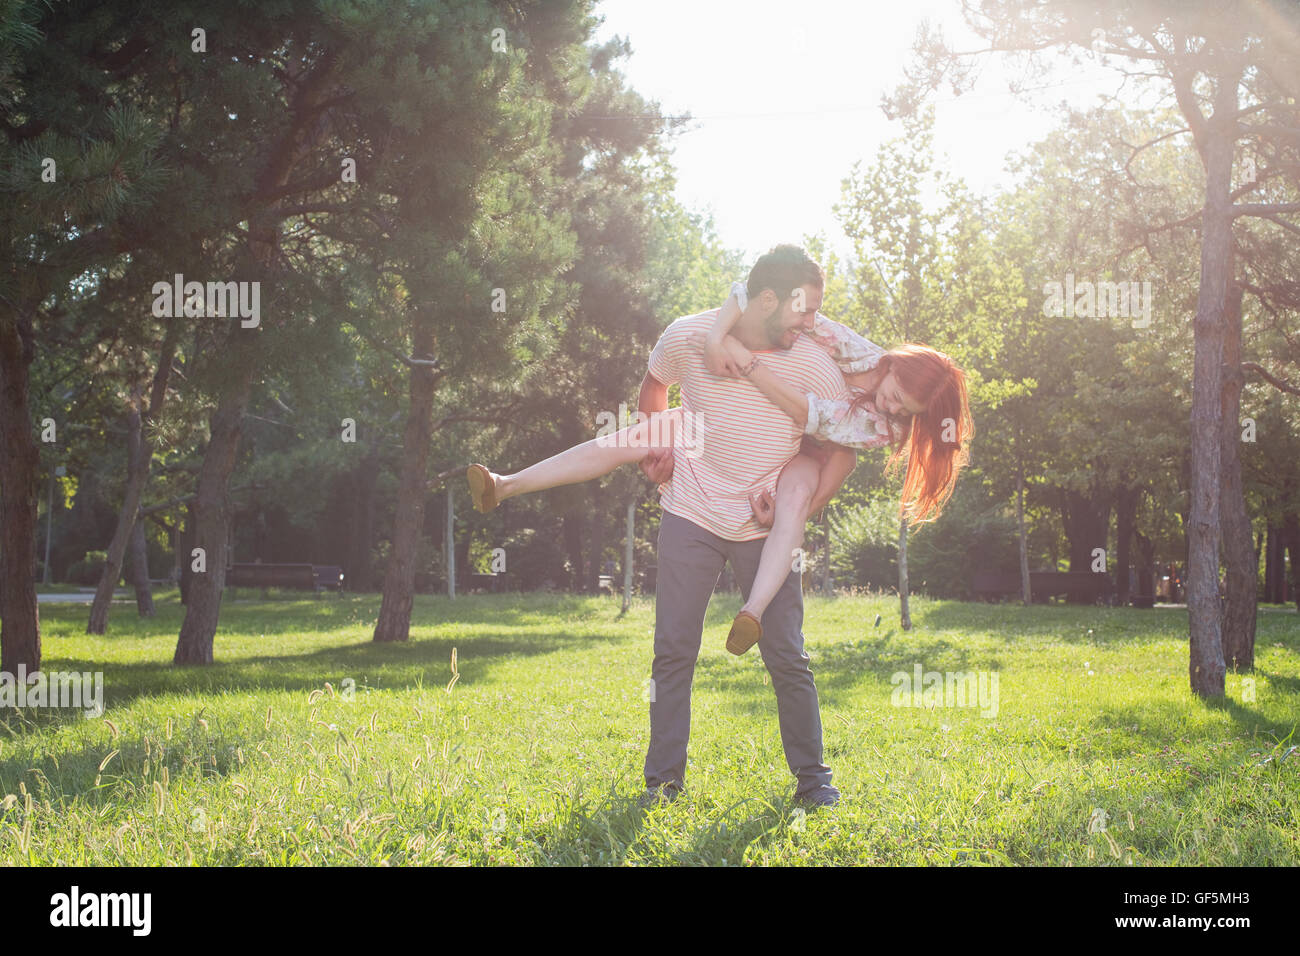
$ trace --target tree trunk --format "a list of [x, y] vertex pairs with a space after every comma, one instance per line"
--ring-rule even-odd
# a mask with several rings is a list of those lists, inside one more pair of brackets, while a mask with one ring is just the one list
[[42, 565], [42, 583], [47, 586], [53, 583], [52, 569], [50, 565], [52, 538], [52, 527], [54, 507], [55, 475], [54, 469], [50, 470], [47, 506], [47, 527], [44, 548], [44, 559]]
[[374, 535], [375, 488], [379, 471], [378, 449], [372, 448], [349, 477], [346, 484], [350, 492], [348, 536], [345, 549], [344, 569], [346, 589], [353, 592], [364, 592], [372, 590], [374, 584], [371, 574], [371, 557]]
[[1123, 487], [1118, 490], [1116, 505], [1116, 522], [1117, 534], [1115, 580], [1118, 605], [1123, 607], [1128, 603], [1130, 596], [1129, 580], [1132, 566], [1132, 557], [1131, 548], [1136, 514], [1141, 492], [1139, 488]]
[[1282, 526], [1271, 522], [1267, 526], [1264, 553], [1264, 602], [1269, 603], [1284, 603], [1281, 585], [1284, 572], [1284, 547]]
[[137, 385], [132, 388], [127, 413], [127, 468], [123, 500], [114, 532], [107, 549], [107, 560], [100, 577], [92, 604], [86, 629], [87, 634], [106, 634], [108, 616], [113, 594], [122, 573], [123, 562], [133, 529], [137, 523], [137, 516], [148, 476], [151, 451], [143, 440], [141, 406], [143, 400], [142, 389]]
[[593, 482], [592, 495], [590, 505], [592, 513], [590, 557], [588, 562], [586, 586], [583, 590], [593, 593], [600, 593], [600, 576], [604, 571], [605, 516], [603, 512], [604, 496], [597, 482]]
[[458, 565], [455, 543], [455, 506], [454, 485], [449, 481], [446, 487], [446, 510], [444, 526], [444, 543], [443, 550], [447, 595], [451, 599], [455, 598], [457, 585], [456, 572]]
[[[275, 563], [277, 556], [273, 554], [270, 543], [271, 537], [268, 530], [268, 522], [265, 508], [254, 504], [252, 508], [253, 548], [253, 559], [255, 563]], [[255, 451], [251, 448], [249, 452], [255, 456]]]
[[582, 542], [584, 526], [584, 513], [574, 510], [565, 513], [562, 519], [562, 533], [571, 571], [569, 587], [574, 591], [582, 591], [585, 577]]
[[29, 367], [35, 355], [31, 315], [14, 313], [0, 317], [0, 531], [4, 535], [0, 543], [0, 673], [15, 675], [20, 664], [28, 674], [40, 670], [41, 660], [39, 619], [34, 574], [37, 558], [37, 514], [39, 453], [35, 442], [29, 402]]
[[907, 562], [907, 539], [908, 525], [905, 517], [900, 521], [900, 528], [898, 542], [898, 562], [901, 626], [903, 630], [911, 630], [909, 603], [909, 588]]
[[1245, 504], [1241, 459], [1240, 400], [1245, 377], [1240, 364], [1242, 286], [1235, 283], [1228, 289], [1224, 325], [1222, 403], [1220, 515], [1223, 557], [1226, 570], [1226, 601], [1223, 611], [1222, 635], [1224, 664], [1238, 672], [1253, 669], [1257, 610], [1258, 562], [1254, 547], [1251, 523]]
[[[194, 532], [191, 547], [204, 549], [205, 571], [190, 575], [185, 614], [174, 657], [176, 665], [207, 665], [213, 662], [213, 644], [218, 623], [228, 561], [231, 506], [228, 493], [230, 477], [235, 466], [245, 413], [257, 368], [251, 356], [246, 354], [233, 365], [240, 370], [238, 379], [228, 385], [210, 419], [210, 437], [199, 474], [197, 494], [192, 509]], [[189, 567], [193, 560], [188, 549], [182, 558]]]
[[1135, 532], [1135, 536], [1139, 558], [1139, 567], [1137, 575], [1138, 594], [1154, 602], [1156, 586], [1155, 577], [1155, 545], [1151, 539], [1139, 532]]
[[1105, 491], [1096, 489], [1088, 494], [1071, 490], [1064, 492], [1065, 504], [1062, 509], [1064, 528], [1069, 547], [1069, 571], [1074, 572], [1091, 572], [1095, 549], [1106, 550], [1110, 513], [1110, 502]]
[[[475, 573], [471, 560], [471, 553], [473, 529], [466, 524], [464, 533], [454, 536], [455, 554], [455, 561], [453, 569], [456, 573], [457, 587], [462, 580], [468, 585], [468, 575]], [[462, 507], [460, 497], [452, 497], [458, 509]], [[472, 510], [472, 503], [468, 504]], [[453, 533], [456, 528], [453, 524]]]
[[623, 598], [620, 616], [626, 614], [630, 608], [633, 580], [635, 518], [635, 514], [638, 497], [636, 494], [629, 496], [626, 511]]
[[1232, 224], [1229, 193], [1234, 148], [1237, 101], [1237, 80], [1221, 76], [1215, 95], [1214, 115], [1209, 118], [1201, 147], [1206, 174], [1205, 203], [1202, 220], [1200, 278], [1194, 328], [1194, 362], [1191, 431], [1190, 515], [1187, 527], [1188, 550], [1189, 678], [1191, 689], [1202, 698], [1224, 696], [1226, 666], [1222, 641], [1222, 618], [1219, 596], [1220, 494], [1222, 427], [1222, 372], [1225, 307], [1232, 270]]
[[185, 515], [183, 529], [178, 535], [177, 559], [179, 568], [178, 580], [182, 605], [188, 605], [193, 576], [191, 552], [195, 545], [196, 514], [192, 500], [185, 503]]
[[[113, 591], [121, 574], [123, 559], [131, 540], [132, 530], [141, 519], [138, 514], [141, 499], [150, 475], [153, 447], [146, 429], [158, 420], [164, 404], [180, 326], [174, 322], [167, 327], [159, 352], [157, 367], [151, 383], [148, 407], [144, 405], [143, 387], [137, 383], [132, 388], [127, 411], [127, 470], [123, 501], [115, 530], [107, 551], [107, 561], [99, 582], [91, 609], [86, 632], [100, 635], [106, 632]], [[137, 584], [137, 604], [142, 616], [153, 616], [152, 597], [147, 600], [148, 614], [144, 612]], [[146, 590], [148, 586], [146, 570], [145, 580]]]
[[[1285, 516], [1284, 524], [1286, 532], [1287, 547], [1290, 555], [1291, 575], [1291, 594], [1296, 603], [1297, 611], [1300, 612], [1300, 515], [1292, 511]], [[1286, 580], [1284, 575], [1282, 579], [1284, 587], [1281, 596], [1282, 601], [1286, 600], [1285, 584]]]
[[131, 582], [135, 591], [138, 616], [144, 618], [154, 617], [155, 611], [150, 582], [147, 553], [147, 545], [145, 536], [144, 519], [140, 517], [135, 523], [132, 533], [129, 551]]
[[[202, 548], [205, 554], [205, 572], [191, 575], [185, 615], [173, 660], [176, 665], [208, 665], [214, 661], [213, 644], [218, 624], [231, 538], [230, 520], [232, 516], [229, 481], [236, 463], [244, 418], [254, 383], [260, 375], [261, 353], [256, 336], [263, 332], [244, 329], [238, 319], [231, 319], [226, 328], [221, 357], [223, 367], [234, 370], [224, 383], [219, 401], [210, 417], [209, 440], [200, 469], [195, 500], [191, 510], [194, 526], [192, 548]], [[247, 249], [256, 281], [274, 281], [280, 224], [262, 214], [249, 223]], [[288, 164], [279, 177], [282, 186], [288, 173]], [[193, 563], [189, 551], [183, 556], [187, 567]]]
[[1027, 549], [1027, 535], [1024, 514], [1024, 484], [1023, 471], [1018, 469], [1017, 504], [1017, 515], [1019, 550], [1019, 557], [1022, 592], [1022, 603], [1028, 607], [1032, 602], [1032, 591]]
[[[403, 437], [403, 453], [394, 521], [391, 552], [385, 573], [381, 606], [373, 637], [374, 642], [408, 641], [413, 600], [419, 539], [423, 530], [425, 502], [427, 491], [427, 465], [432, 435], [432, 411], [438, 375], [428, 366], [412, 366], [410, 370], [410, 389], [409, 410]], [[419, 360], [433, 358], [435, 341], [431, 317], [417, 313], [413, 318], [412, 355]]]

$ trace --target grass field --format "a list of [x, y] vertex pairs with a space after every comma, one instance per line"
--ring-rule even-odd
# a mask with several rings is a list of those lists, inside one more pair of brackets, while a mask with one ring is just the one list
[[[1290, 753], [1300, 715], [1300, 623], [1293, 612], [1261, 612], [1254, 684], [1230, 673], [1226, 700], [1206, 705], [1188, 693], [1185, 611], [999, 606], [913, 600], [914, 630], [898, 630], [896, 601], [865, 596], [808, 599], [804, 630], [821, 697], [827, 759], [845, 796], [837, 810], [804, 815], [793, 808], [772, 690], [756, 651], [735, 659], [722, 646], [739, 597], [719, 594], [710, 609], [695, 680], [687, 796], [673, 804], [641, 810], [654, 607], [643, 600], [621, 621], [612, 599], [537, 595], [417, 599], [410, 643], [380, 646], [369, 641], [378, 597], [227, 602], [211, 669], [175, 669], [170, 664], [182, 611], [173, 593], [160, 595], [158, 617], [140, 623], [132, 605], [115, 605], [107, 638], [83, 635], [87, 607], [42, 606], [45, 670], [104, 671], [106, 714], [92, 719], [77, 711], [0, 711], [0, 864], [593, 864], [850, 864], [1295, 865], [1300, 863], [1300, 751]], [[997, 674], [997, 716], [969, 706], [895, 706], [891, 674], [927, 671]]]

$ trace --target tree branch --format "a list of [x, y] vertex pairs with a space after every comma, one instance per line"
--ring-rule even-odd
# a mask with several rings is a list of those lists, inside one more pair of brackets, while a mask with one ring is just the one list
[[1241, 369], [1255, 372], [1280, 391], [1295, 395], [1300, 396], [1300, 388], [1290, 384], [1284, 380], [1278, 379], [1269, 373], [1259, 365], [1255, 363], [1241, 363]]
[[[177, 505], [194, 500], [198, 497], [197, 492], [187, 495], [177, 496], [163, 502], [143, 507], [137, 512], [137, 518], [144, 517], [150, 517], [156, 513], [166, 511]], [[231, 494], [249, 490], [256, 490], [264, 488], [264, 484], [254, 483], [229, 489]]]
[[1132, 148], [1132, 152], [1124, 164], [1125, 173], [1135, 185], [1141, 185], [1131, 171], [1130, 167], [1133, 160], [1143, 151], [1165, 140], [1191, 131], [1189, 127], [1183, 127], [1149, 141], [1135, 148]]
[[1267, 217], [1280, 214], [1300, 212], [1300, 203], [1249, 203], [1234, 205], [1231, 210], [1231, 214], [1234, 218], [1241, 216], [1260, 216]]

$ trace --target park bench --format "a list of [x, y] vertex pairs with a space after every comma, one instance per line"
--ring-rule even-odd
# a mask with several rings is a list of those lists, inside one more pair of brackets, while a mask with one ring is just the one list
[[1105, 572], [1058, 572], [1039, 571], [1030, 573], [1032, 594], [1035, 603], [1045, 603], [1049, 597], [1065, 596], [1070, 603], [1110, 603], [1114, 596], [1113, 580]]
[[344, 586], [344, 572], [340, 566], [313, 566], [314, 581], [317, 592], [331, 590], [341, 594]]
[[977, 600], [993, 601], [1007, 596], [1018, 596], [1021, 592], [1021, 582], [1019, 573], [1007, 572], [977, 571], [973, 577], [972, 590]]
[[298, 590], [311, 590], [318, 594], [325, 590], [333, 590], [341, 594], [343, 586], [343, 570], [336, 566], [315, 566], [311, 564], [283, 563], [236, 563], [226, 569], [226, 586], [233, 589], [241, 587], [266, 588], [274, 587]]
[[506, 581], [504, 572], [495, 574], [487, 573], [471, 573], [464, 575], [458, 575], [457, 580], [458, 589], [462, 589], [466, 593], [477, 591], [484, 591], [490, 593], [503, 593], [506, 589]]

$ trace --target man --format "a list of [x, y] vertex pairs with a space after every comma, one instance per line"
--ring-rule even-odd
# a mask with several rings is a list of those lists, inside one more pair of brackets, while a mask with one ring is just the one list
[[[661, 484], [662, 519], [659, 533], [655, 639], [650, 712], [651, 736], [645, 764], [647, 795], [672, 800], [683, 791], [690, 724], [690, 693], [707, 605], [725, 562], [729, 562], [742, 592], [747, 596], [757, 568], [766, 530], [755, 516], [770, 508], [771, 496], [782, 466], [800, 450], [801, 428], [746, 381], [710, 374], [693, 337], [712, 326], [717, 310], [677, 319], [664, 331], [653, 352], [641, 388], [639, 410], [646, 415], [666, 409], [668, 385], [680, 383], [683, 407], [703, 422], [703, 443], [696, 456], [672, 456], [671, 450], [650, 453], [640, 465], [649, 478]], [[823, 296], [824, 272], [801, 248], [782, 244], [760, 258], [748, 276], [750, 305], [732, 331], [749, 349], [763, 352], [763, 362], [792, 386], [830, 398], [848, 399], [848, 390], [834, 360], [800, 333], [811, 326]], [[800, 574], [792, 572], [764, 615], [759, 650], [776, 692], [781, 735], [788, 766], [796, 778], [795, 801], [810, 807], [834, 806], [840, 796], [823, 761], [822, 732], [817, 693], [801, 634], [803, 610]], [[815, 514], [830, 498], [856, 463], [854, 452], [840, 448], [827, 463], [809, 511]]]

